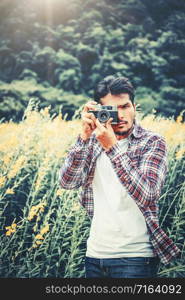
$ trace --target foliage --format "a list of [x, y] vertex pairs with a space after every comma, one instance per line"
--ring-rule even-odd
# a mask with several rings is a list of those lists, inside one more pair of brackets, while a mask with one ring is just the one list
[[[12, 83], [21, 79], [23, 86], [26, 79], [34, 79], [41, 86], [46, 86], [59, 91], [53, 103], [57, 108], [60, 104], [60, 91], [82, 96], [84, 100], [88, 97], [92, 97], [94, 85], [103, 77], [111, 74], [129, 77], [139, 93], [138, 103], [143, 104], [146, 100], [145, 93], [147, 89], [152, 91], [151, 101], [150, 105], [144, 104], [145, 114], [151, 113], [154, 107], [158, 115], [177, 117], [184, 108], [184, 83], [185, 77], [184, 73], [185, 63], [184, 41], [185, 21], [185, 2], [181, 0], [156, 0], [155, 3], [149, 0], [131, 0], [117, 1], [103, 0], [99, 1], [95, 0], [55, 0], [49, 1], [3, 0], [0, 4], [0, 31], [1, 35], [0, 48], [0, 86], [1, 98], [6, 105], [6, 112], [1, 108], [0, 113], [0, 119], [10, 120], [16, 114], [16, 121], [20, 121], [23, 112], [24, 102], [12, 88]], [[64, 107], [70, 117], [74, 115], [74, 107], [64, 103]], [[39, 91], [37, 96], [42, 103], [44, 101]], [[6, 96], [6, 102], [4, 98], [4, 93], [11, 94]], [[7, 92], [3, 87], [6, 82]]]
[[13, 81], [9, 84], [1, 82], [0, 97], [1, 97], [0, 110], [0, 115], [4, 117], [2, 117], [2, 121], [4, 121], [10, 117], [12, 121], [18, 122], [23, 118], [24, 112], [28, 104], [31, 99], [35, 99], [35, 101], [39, 101], [41, 109], [45, 107], [50, 106], [50, 111], [52, 115], [56, 115], [60, 112], [65, 116], [66, 120], [70, 119], [74, 116], [75, 112], [83, 103], [87, 101], [85, 95], [72, 94], [72, 93], [63, 90], [56, 87], [52, 87], [46, 82], [43, 84], [35, 82], [37, 80], [27, 77], [24, 81], [18, 80]]

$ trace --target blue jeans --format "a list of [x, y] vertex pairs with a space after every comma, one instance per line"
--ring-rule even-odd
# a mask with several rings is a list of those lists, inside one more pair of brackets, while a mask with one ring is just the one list
[[86, 257], [85, 260], [85, 266], [86, 278], [152, 278], [157, 277], [157, 273], [158, 269], [159, 259], [155, 257], [135, 257], [113, 258], [109, 258], [101, 259]]

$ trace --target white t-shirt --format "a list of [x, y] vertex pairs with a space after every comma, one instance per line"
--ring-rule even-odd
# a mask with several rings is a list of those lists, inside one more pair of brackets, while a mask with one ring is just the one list
[[[86, 256], [90, 257], [101, 258], [137, 257], [150, 257], [154, 256], [148, 234], [145, 220], [143, 215], [132, 197], [128, 193], [126, 189], [120, 181], [107, 154], [103, 151], [97, 159], [94, 177], [92, 182], [94, 202], [94, 213], [91, 225], [89, 237], [87, 241], [87, 247]], [[118, 142], [123, 151], [127, 151], [128, 143], [128, 137], [119, 141]]]

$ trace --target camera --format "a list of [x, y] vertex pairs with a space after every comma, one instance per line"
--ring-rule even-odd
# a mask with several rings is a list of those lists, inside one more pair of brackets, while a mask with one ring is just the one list
[[88, 111], [92, 113], [93, 113], [98, 120], [102, 123], [104, 123], [110, 119], [108, 118], [113, 118], [111, 124], [117, 124], [118, 122], [118, 111], [117, 106], [113, 106], [99, 105], [95, 105], [96, 111], [92, 110]]

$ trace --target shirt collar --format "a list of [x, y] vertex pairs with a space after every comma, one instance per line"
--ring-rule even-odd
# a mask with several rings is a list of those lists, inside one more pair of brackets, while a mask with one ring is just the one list
[[141, 138], [143, 136], [144, 130], [140, 125], [136, 119], [135, 119], [134, 123], [134, 127], [132, 132], [131, 132], [130, 136], [132, 136], [136, 138]]

